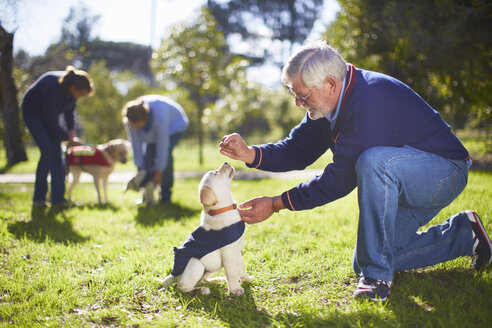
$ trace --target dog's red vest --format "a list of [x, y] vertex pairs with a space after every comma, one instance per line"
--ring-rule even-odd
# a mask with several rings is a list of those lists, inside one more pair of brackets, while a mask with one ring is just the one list
[[110, 166], [110, 164], [104, 157], [102, 149], [97, 147], [83, 146], [75, 146], [70, 149], [68, 154], [67, 163], [70, 165], [93, 165]]

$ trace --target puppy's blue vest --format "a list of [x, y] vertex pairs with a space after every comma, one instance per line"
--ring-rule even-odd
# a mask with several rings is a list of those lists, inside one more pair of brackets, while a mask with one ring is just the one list
[[171, 273], [174, 277], [182, 274], [190, 258], [193, 257], [199, 259], [208, 254], [227, 245], [231, 244], [239, 239], [243, 234], [245, 230], [245, 225], [243, 221], [240, 221], [236, 223], [219, 230], [206, 230], [200, 226], [192, 232], [182, 246], [178, 247], [174, 247], [174, 265]]

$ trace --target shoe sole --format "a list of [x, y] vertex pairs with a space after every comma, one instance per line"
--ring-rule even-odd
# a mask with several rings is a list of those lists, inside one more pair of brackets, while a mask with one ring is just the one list
[[487, 263], [489, 264], [492, 263], [492, 243], [487, 233], [486, 232], [482, 222], [479, 216], [473, 211], [467, 211], [465, 212], [468, 218], [471, 222], [475, 222], [478, 226], [480, 231], [480, 234], [487, 240], [488, 244], [491, 254]]

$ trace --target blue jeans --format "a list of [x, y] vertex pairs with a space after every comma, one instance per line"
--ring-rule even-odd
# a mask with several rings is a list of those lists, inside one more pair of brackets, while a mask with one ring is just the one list
[[44, 124], [41, 114], [23, 111], [23, 119], [33, 138], [40, 150], [40, 157], [36, 171], [33, 200], [35, 202], [45, 202], [48, 189], [48, 184], [47, 182], [48, 172], [51, 176], [51, 203], [54, 205], [66, 201], [64, 197], [65, 189], [65, 171], [62, 157], [61, 140], [49, 133], [48, 129]]
[[[167, 164], [163, 171], [162, 181], [161, 186], [161, 202], [170, 202], [171, 196], [172, 187], [174, 183], [174, 161], [172, 152], [175, 146], [176, 146], [183, 135], [181, 131], [170, 136], [170, 142], [168, 152], [168, 159]], [[145, 148], [144, 161], [144, 168], [148, 173], [144, 178], [141, 184], [143, 186], [145, 185], [153, 179], [153, 171], [155, 170], [156, 148], [156, 144], [147, 144]]]
[[402, 147], [377, 147], [371, 148], [362, 153], [356, 163], [358, 189], [359, 219], [358, 231], [353, 263], [355, 272], [371, 278], [389, 281], [393, 279], [394, 272], [425, 267], [464, 256], [471, 256], [473, 244], [471, 225], [465, 214], [458, 213], [440, 225], [432, 226], [424, 232], [416, 231], [435, 217], [440, 210], [450, 204], [463, 190], [467, 183], [469, 162], [450, 160], [407, 146]]

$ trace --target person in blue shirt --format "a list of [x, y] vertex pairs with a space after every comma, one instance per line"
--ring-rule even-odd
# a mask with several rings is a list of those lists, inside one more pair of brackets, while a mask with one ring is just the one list
[[123, 121], [127, 130], [132, 145], [134, 162], [138, 170], [144, 170], [148, 173], [140, 185], [144, 186], [152, 180], [156, 186], [161, 185], [160, 203], [167, 203], [171, 201], [171, 190], [174, 183], [173, 158], [172, 151], [182, 137], [189, 124], [189, 121], [186, 114], [181, 106], [169, 98], [158, 95], [145, 95], [127, 103], [123, 109]]
[[354, 188], [358, 187], [359, 223], [353, 262], [354, 271], [361, 276], [354, 297], [385, 301], [390, 293], [394, 272], [433, 265], [462, 256], [476, 256], [474, 267], [480, 269], [492, 262], [492, 244], [478, 215], [471, 210], [458, 213], [439, 225], [432, 226], [424, 232], [418, 232], [419, 228], [431, 221], [441, 210], [452, 202], [465, 188], [471, 163], [468, 152], [437, 112], [407, 85], [387, 75], [357, 68], [345, 62], [341, 56], [324, 41], [317, 41], [304, 46], [289, 59], [282, 72], [282, 81], [298, 106], [302, 106], [307, 113], [301, 123], [292, 129], [288, 137], [276, 143], [248, 146], [238, 133], [223, 136], [219, 150], [225, 156], [245, 162], [247, 166], [269, 171], [303, 170], [329, 149], [333, 152], [333, 162], [326, 166], [323, 173], [275, 197], [257, 197], [240, 205], [240, 213], [243, 221], [251, 224], [264, 221], [274, 213], [284, 208], [294, 211], [306, 210], [329, 203], [350, 193]]
[[[89, 74], [72, 66], [67, 66], [65, 71], [51, 71], [44, 74], [35, 81], [26, 92], [21, 105], [24, 123], [30, 132], [40, 151], [40, 157], [37, 167], [33, 198], [33, 207], [46, 207], [46, 198], [48, 189], [47, 176], [51, 174], [51, 205], [62, 205], [68, 203], [64, 197], [65, 189], [65, 171], [62, 157], [61, 142], [68, 139], [68, 147], [79, 144], [74, 127], [74, 116], [77, 99], [94, 94], [94, 84]], [[59, 125], [59, 117], [62, 113], [67, 131]]]

